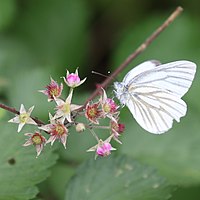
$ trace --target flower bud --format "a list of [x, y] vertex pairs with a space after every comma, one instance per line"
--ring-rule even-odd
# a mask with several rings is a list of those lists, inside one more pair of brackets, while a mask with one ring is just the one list
[[80, 80], [80, 78], [78, 74], [78, 70], [75, 71], [75, 73], [69, 73], [68, 69], [67, 72], [66, 77], [64, 77], [64, 80], [67, 85], [72, 88], [74, 88], [80, 86], [84, 81], [85, 83], [86, 78], [82, 80]]
[[66, 78], [66, 80], [69, 86], [72, 87], [73, 87], [79, 84], [80, 83], [80, 79], [78, 75], [73, 73], [69, 74]]
[[79, 132], [83, 132], [85, 129], [85, 125], [82, 123], [78, 123], [76, 126], [76, 131]]
[[97, 155], [104, 157], [110, 155], [111, 153], [112, 147], [110, 143], [108, 142], [104, 142], [103, 144], [98, 146], [96, 151]]

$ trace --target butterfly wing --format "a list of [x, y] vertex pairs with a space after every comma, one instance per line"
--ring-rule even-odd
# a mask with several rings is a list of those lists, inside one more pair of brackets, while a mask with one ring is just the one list
[[161, 64], [159, 61], [155, 60], [149, 60], [151, 61], [146, 61], [138, 65], [128, 72], [125, 76], [122, 82], [126, 85], [128, 85], [128, 83], [134, 78], [132, 77], [136, 77], [146, 71], [150, 70], [155, 69], [155, 67]]
[[134, 68], [133, 70], [137, 71], [137, 68], [139, 67], [142, 72], [137, 74], [138, 75], [134, 76], [133, 77], [134, 71], [130, 71], [131, 73], [126, 75], [125, 80], [128, 86], [130, 85], [137, 84], [150, 85], [167, 90], [168, 91], [181, 97], [187, 92], [191, 85], [196, 71], [196, 64], [192, 62], [188, 61], [178, 61], [172, 62], [165, 64], [156, 66], [155, 64], [151, 63], [150, 67], [145, 70], [145, 65], [143, 64], [149, 64], [147, 63], [152, 61], [149, 61]]
[[146, 130], [152, 133], [158, 134], [163, 133], [170, 129], [172, 126], [174, 119], [179, 122], [181, 117], [185, 116], [187, 109], [187, 105], [181, 98], [189, 89], [193, 81], [196, 70], [196, 66], [193, 62], [187, 61], [177, 61], [161, 65], [157, 65], [156, 63], [151, 61], [147, 61], [136, 67], [127, 74], [124, 78], [123, 82], [127, 85], [128, 89], [128, 96], [126, 99], [126, 104], [133, 116], [140, 125]]
[[165, 132], [171, 128], [173, 123], [174, 119], [179, 122], [181, 117], [186, 114], [187, 106], [183, 100], [177, 96], [165, 90], [162, 90], [158, 88], [149, 86], [141, 86], [136, 86], [130, 90], [130, 97], [127, 101], [126, 104], [135, 119], [140, 125], [143, 128], [147, 131], [156, 134], [160, 134]]

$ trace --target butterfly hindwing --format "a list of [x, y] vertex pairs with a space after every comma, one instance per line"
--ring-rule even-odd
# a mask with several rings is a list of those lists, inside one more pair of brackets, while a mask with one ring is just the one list
[[170, 92], [153, 87], [146, 87], [136, 86], [134, 90], [130, 91], [130, 97], [126, 104], [135, 119], [140, 125], [143, 128], [149, 132], [156, 134], [159, 134], [165, 132], [171, 128], [173, 123], [174, 119], [179, 122], [181, 117], [186, 114], [187, 107], [184, 101], [180, 98], [170, 93]]

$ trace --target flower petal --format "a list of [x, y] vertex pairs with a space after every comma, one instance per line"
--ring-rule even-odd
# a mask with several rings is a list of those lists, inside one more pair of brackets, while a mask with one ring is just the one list
[[37, 123], [30, 117], [29, 117], [26, 122], [26, 124], [28, 124], [37, 125]]
[[19, 115], [9, 120], [8, 122], [15, 123], [20, 123], [19, 116]]
[[32, 110], [33, 112], [34, 107], [33, 105], [31, 108], [29, 108], [27, 113], [29, 114], [30, 117]]
[[32, 140], [31, 139], [30, 137], [22, 146], [28, 146], [33, 144]]
[[17, 132], [19, 133], [25, 124], [26, 123], [19, 123]]
[[40, 145], [36, 145], [35, 148], [36, 148], [37, 156], [35, 157], [38, 157], [43, 149], [43, 145], [41, 143]]
[[26, 113], [26, 110], [23, 104], [21, 104], [20, 108], [20, 112], [19, 110], [20, 114], [22, 113]]
[[60, 140], [66, 150], [66, 146], [67, 134], [63, 134], [60, 139]]

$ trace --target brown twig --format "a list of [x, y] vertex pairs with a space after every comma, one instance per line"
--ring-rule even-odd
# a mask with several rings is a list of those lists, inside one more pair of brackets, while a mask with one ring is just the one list
[[139, 47], [130, 55], [129, 55], [121, 65], [107, 78], [106, 78], [104, 82], [99, 85], [102, 87], [98, 87], [91, 95], [86, 101], [83, 107], [84, 108], [88, 102], [95, 98], [98, 94], [100, 92], [101, 88], [104, 88], [113, 81], [116, 76], [126, 67], [141, 53], [157, 38], [160, 33], [164, 31], [168, 26], [168, 25], [172, 23], [175, 19], [183, 10], [183, 8], [179, 6], [180, 7], [177, 7], [175, 11], [165, 20], [163, 24], [156, 29]]
[[[168, 26], [168, 25], [172, 23], [175, 19], [183, 10], [183, 8], [181, 7], [177, 7], [175, 11], [168, 17], [164, 23], [160, 26], [143, 42], [132, 54], [128, 56], [122, 64], [101, 84], [99, 85], [102, 87], [98, 87], [91, 95], [86, 101], [84, 105], [81, 109], [83, 109], [89, 101], [93, 99], [97, 96], [101, 89], [102, 88], [104, 88], [113, 81], [115, 77], [126, 67], [127, 67], [130, 62], [131, 62], [151, 44], [153, 40], [155, 40], [161, 32], [163, 32]], [[0, 104], [0, 108], [4, 109], [8, 111], [17, 114], [21, 114], [14, 108], [12, 108], [3, 104]], [[36, 118], [32, 117], [32, 118], [38, 125], [42, 125], [45, 123], [40, 120]]]

